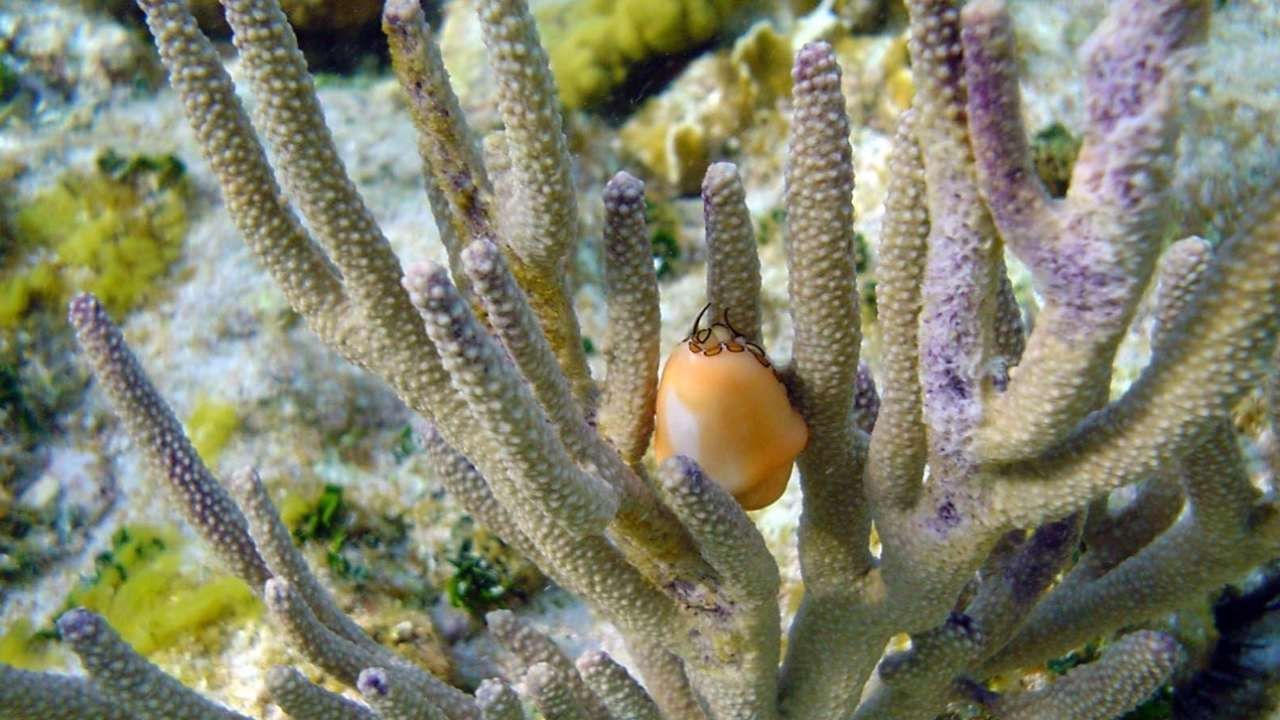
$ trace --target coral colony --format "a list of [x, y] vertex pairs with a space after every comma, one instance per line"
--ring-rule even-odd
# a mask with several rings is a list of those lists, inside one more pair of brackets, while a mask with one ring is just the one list
[[[797, 52], [786, 178], [786, 244], [794, 353], [774, 366], [760, 345], [759, 264], [736, 168], [716, 163], [705, 178], [709, 311], [676, 354], [659, 400], [658, 298], [638, 179], [619, 173], [606, 188], [607, 374], [591, 378], [564, 277], [578, 218], [555, 89], [531, 16], [521, 0], [477, 0], [497, 86], [513, 197], [495, 195], [416, 0], [387, 0], [383, 27], [420, 136], [430, 202], [448, 250], [448, 264], [402, 267], [341, 166], [292, 32], [275, 0], [223, 1], [260, 114], [255, 133], [216, 54], [179, 0], [141, 0], [149, 26], [239, 232], [312, 330], [344, 357], [385, 380], [420, 418], [419, 432], [449, 490], [480, 520], [621, 632], [632, 660], [628, 669], [598, 651], [572, 661], [506, 610], [489, 614], [488, 630], [517, 661], [522, 675], [485, 681], [473, 695], [453, 688], [376, 643], [340, 610], [300, 558], [254, 470], [220, 481], [210, 474], [96, 298], [79, 295], [69, 311], [85, 356], [153, 471], [167, 481], [176, 503], [225, 564], [258, 591], [295, 653], [362, 696], [364, 704], [333, 693], [286, 666], [265, 673], [269, 698], [293, 718], [519, 719], [530, 706], [548, 718], [929, 719], [959, 701], [999, 718], [1116, 718], [1168, 681], [1184, 654], [1174, 637], [1151, 629], [1122, 634], [1095, 660], [1038, 689], [998, 692], [985, 682], [1000, 672], [1035, 666], [1091, 639], [1188, 605], [1280, 551], [1277, 508], [1251, 484], [1231, 411], [1267, 381], [1280, 315], [1280, 193], [1270, 189], [1234, 235], [1215, 247], [1193, 236], [1162, 248], [1177, 103], [1210, 15], [1207, 0], [1118, 1], [1082, 49], [1087, 128], [1065, 199], [1052, 199], [1034, 174], [1020, 107], [1011, 24], [1000, 0], [910, 0], [910, 50], [917, 95], [896, 131], [876, 293], [882, 340], [875, 376], [860, 360], [859, 294], [855, 285], [850, 132], [833, 52], [819, 41]], [[9, 718], [243, 718], [178, 684], [131, 650], [99, 615], [75, 609], [57, 621], [62, 638], [81, 658], [87, 678], [0, 668], [0, 707]], [[798, 546], [805, 596], [781, 649], [778, 566], [738, 501], [751, 508], [777, 497], [795, 454], [804, 499]], [[1152, 360], [1117, 400], [1107, 397], [1114, 357], [1148, 287], [1154, 287]], [[1029, 332], [1005, 270], [1006, 248], [1029, 269], [1042, 303]], [[728, 455], [719, 447], [725, 413], [760, 424]], [[658, 406], [663, 462], [645, 464]], [[704, 385], [739, 393], [738, 404], [697, 396]], [[1128, 505], [1108, 507], [1108, 491], [1134, 485]]]

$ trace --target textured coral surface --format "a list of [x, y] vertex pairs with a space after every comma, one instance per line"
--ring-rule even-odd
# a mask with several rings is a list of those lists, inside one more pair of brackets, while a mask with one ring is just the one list
[[[481, 151], [438, 146], [446, 135], [405, 81], [407, 93], [389, 76], [329, 84], [318, 93], [334, 142], [329, 154], [308, 84], [272, 51], [282, 29], [263, 20], [258, 3], [237, 2], [240, 54], [230, 75], [246, 88], [283, 186], [306, 219], [287, 230], [312, 235], [342, 272], [281, 243], [272, 198], [225, 147], [211, 165], [201, 159], [227, 125], [189, 129], [181, 105], [219, 112], [191, 93], [131, 96], [123, 91], [54, 123], [28, 114], [4, 139], [6, 183], [26, 198], [107, 147], [124, 155], [170, 153], [184, 160], [196, 197], [190, 232], [162, 292], [132, 314], [112, 313], [124, 336], [188, 433], [210, 424], [209, 408], [222, 408], [220, 452], [201, 451], [214, 474], [230, 485], [254, 538], [178, 524], [194, 554], [182, 583], [198, 586], [222, 571], [216, 556], [249, 542], [271, 568], [232, 563], [275, 614], [212, 623], [189, 647], [153, 651], [151, 662], [211, 698], [257, 717], [474, 717], [477, 707], [396, 664], [384, 646], [473, 691], [502, 658], [506, 676], [546, 717], [847, 717], [870, 677], [858, 717], [929, 717], [960, 701], [997, 717], [1117, 717], [1203, 652], [1205, 640], [1168, 633], [1167, 611], [1198, 607], [1221, 586], [1275, 555], [1268, 482], [1274, 478], [1275, 409], [1255, 392], [1273, 360], [1275, 297], [1263, 270], [1276, 260], [1274, 7], [1232, 2], [1214, 12], [1205, 39], [1197, 38], [1197, 3], [1137, 3], [1107, 20], [1100, 5], [972, 2], [961, 17], [944, 3], [912, 3], [913, 27], [891, 26], [856, 45], [835, 17], [820, 14], [778, 26], [797, 52], [793, 88], [763, 88], [772, 81], [748, 64], [772, 57], [758, 40], [712, 51], [635, 117], [655, 125], [643, 152], [622, 148], [597, 118], [569, 115], [562, 139], [554, 99], [529, 99], [503, 83], [537, 82], [525, 62], [531, 46], [505, 3], [479, 3], [488, 14], [498, 79], [489, 105], [484, 91], [461, 95], [477, 134], [506, 125], [505, 146], [486, 142], [484, 168], [460, 184], [455, 168], [475, 172]], [[784, 373], [814, 437], [780, 503], [753, 517], [760, 534], [694, 466], [640, 464], [648, 441], [644, 392], [664, 355], [707, 300], [737, 307]], [[101, 391], [112, 382], [98, 361], [99, 383], [40, 449], [39, 469], [21, 498], [0, 497], [0, 517], [82, 517], [73, 504], [111, 488], [108, 513], [59, 541], [86, 549], [4, 592], [0, 632], [21, 618], [45, 628], [119, 526], [180, 522]], [[521, 613], [578, 659], [577, 666], [541, 645], [547, 638], [502, 615], [448, 608], [459, 566], [475, 573], [483, 537], [460, 514], [483, 518], [485, 503], [510, 511], [490, 527], [596, 610], [593, 620], [562, 594], [543, 596]], [[306, 572], [281, 571], [258, 523], [272, 511], [256, 512], [248, 464], [292, 526], [336, 486], [347, 513], [340, 539], [311, 537], [302, 547], [320, 583], [337, 591], [332, 615], [307, 611], [353, 646], [335, 661], [304, 625], [278, 620], [312, 602]], [[77, 614], [59, 621], [64, 643], [40, 661], [72, 669], [69, 647], [96, 678], [95, 662], [127, 670], [163, 688], [145, 714], [171, 716], [189, 694], [131, 655], [112, 655], [111, 630]], [[1038, 196], [1020, 159], [1027, 138], [1056, 121], [1085, 141], [1064, 201]], [[1116, 629], [1152, 617], [1152, 629], [1119, 636], [1093, 661], [1042, 689], [985, 682], [1015, 667], [1026, 670]], [[669, 211], [680, 256], [650, 297], [642, 279], [652, 238], [643, 227], [645, 202]], [[101, 688], [57, 678], [67, 717], [101, 717]], [[479, 685], [485, 717], [519, 717], [506, 684]], [[625, 180], [604, 183], [618, 168], [655, 176], [637, 210]], [[900, 125], [905, 48], [911, 46], [915, 119]], [[1126, 25], [1161, 7], [1165, 35], [1125, 36]], [[700, 200], [677, 197], [701, 182], [701, 167], [731, 158], [739, 166], [710, 171]], [[421, 161], [409, 149], [423, 142], [437, 197], [423, 198]], [[729, 243], [745, 218], [755, 271]], [[356, 249], [383, 235], [402, 265]], [[450, 237], [482, 237], [507, 251], [450, 248]], [[466, 576], [499, 594], [519, 585], [486, 572]], [[894, 633], [911, 633], [911, 645], [883, 660], [880, 651]], [[408, 429], [431, 407], [443, 436]], [[332, 171], [340, 156], [364, 204], [345, 196], [349, 186]], [[856, 487], [832, 471], [869, 467]], [[1132, 70], [1155, 63], [1179, 85]], [[415, 352], [439, 352], [442, 370], [427, 368]], [[708, 121], [708, 134], [689, 139], [689, 118]], [[463, 56], [446, 54], [451, 71], [472, 75]], [[732, 296], [758, 272], [759, 295]], [[816, 36], [832, 41], [831, 54], [802, 46]], [[373, 709], [323, 693], [344, 688]], [[541, 325], [546, 348], [521, 345]], [[644, 678], [645, 695], [610, 655]], [[485, 223], [467, 197], [492, 203]], [[406, 690], [432, 699], [409, 711]]]

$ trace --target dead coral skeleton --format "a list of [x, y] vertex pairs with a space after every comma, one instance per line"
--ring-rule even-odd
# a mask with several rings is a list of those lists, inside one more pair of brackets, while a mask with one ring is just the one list
[[[1172, 636], [1147, 630], [1122, 636], [1096, 661], [1037, 691], [995, 695], [981, 681], [999, 671], [1036, 664], [1092, 638], [1192, 603], [1280, 550], [1275, 507], [1252, 485], [1231, 416], [1233, 405], [1264, 382], [1280, 315], [1280, 193], [1272, 189], [1235, 236], [1215, 248], [1193, 237], [1162, 249], [1177, 100], [1210, 12], [1202, 0], [1117, 2], [1082, 50], [1088, 125], [1066, 198], [1051, 199], [1035, 178], [1022, 125], [1010, 21], [1000, 0], [910, 0], [910, 42], [917, 94], [896, 135], [876, 294], [882, 344], [878, 405], [857, 354], [861, 338], [852, 228], [852, 162], [838, 66], [825, 43], [808, 44], [797, 55], [786, 184], [787, 250], [795, 352], [780, 372], [810, 435], [798, 462], [804, 502], [798, 540], [805, 595], [781, 653], [777, 565], [743, 509], [689, 458], [673, 457], [653, 473], [642, 463], [653, 427], [658, 354], [658, 292], [643, 226], [643, 185], [621, 173], [605, 191], [609, 355], [603, 383], [591, 379], [563, 275], [578, 217], [553, 82], [530, 15], [520, 0], [477, 2], [500, 95], [512, 198], [494, 194], [416, 0], [388, 0], [383, 21], [418, 130], [430, 201], [449, 252], [449, 266], [402, 267], [344, 173], [289, 27], [275, 0], [224, 0], [274, 164], [270, 163], [216, 54], [178, 0], [142, 0], [157, 45], [239, 230], [296, 309], [327, 344], [387, 381], [414, 412], [443, 480], [474, 515], [621, 630], [645, 687], [603, 653], [573, 662], [506, 612], [489, 615], [490, 630], [518, 661], [522, 696], [547, 718], [931, 718], [952, 702], [974, 702], [996, 717], [1110, 718], [1127, 711], [1169, 678], [1182, 653]], [[272, 699], [295, 718], [522, 718], [514, 686], [494, 679], [467, 696], [380, 647], [338, 609], [301, 560], [253, 471], [223, 487], [207, 470], [95, 299], [81, 296], [70, 311], [86, 354], [134, 438], [193, 523], [231, 567], [258, 589], [296, 651], [366, 698], [367, 707], [326, 692], [285, 667], [266, 675]], [[77, 610], [59, 623], [92, 677], [86, 680], [0, 669], [0, 703], [12, 717], [240, 717], [201, 700], [140, 659], [98, 618]], [[711, 305], [753, 333], [759, 325], [759, 267], [735, 170], [717, 164], [705, 183]], [[1157, 284], [1152, 361], [1122, 397], [1107, 398], [1114, 357], [1150, 284]], [[1005, 246], [1030, 269], [1043, 302], [1029, 334], [1005, 271]], [[1128, 506], [1110, 510], [1107, 493], [1128, 484], [1138, 489]], [[911, 647], [884, 655], [887, 640], [906, 631]], [[306, 231], [277, 185], [276, 172], [309, 225]], [[883, 550], [871, 553], [872, 523]]]

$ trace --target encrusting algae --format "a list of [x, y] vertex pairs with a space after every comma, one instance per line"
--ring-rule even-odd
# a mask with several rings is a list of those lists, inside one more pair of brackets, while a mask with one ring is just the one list
[[13, 217], [14, 247], [5, 253], [0, 271], [0, 328], [15, 326], [35, 306], [51, 309], [63, 307], [75, 289], [95, 291], [114, 312], [125, 313], [146, 296], [181, 253], [188, 226], [189, 189], [182, 164], [176, 158], [141, 156], [126, 158], [108, 151], [99, 157], [90, 171], [71, 172], [18, 206]]
[[234, 404], [209, 396], [203, 396], [198, 399], [185, 424], [187, 430], [198, 453], [210, 463], [216, 463], [217, 459], [240, 425], [240, 416]]
[[[113, 536], [111, 546], [95, 558], [95, 572], [78, 583], [63, 603], [63, 611], [81, 606], [101, 614], [139, 654], [149, 656], [181, 643], [190, 644], [205, 633], [218, 632], [223, 623], [240, 623], [259, 616], [264, 608], [242, 579], [222, 573], [199, 579], [184, 550], [184, 543], [175, 529], [132, 525], [120, 528]], [[43, 668], [55, 663], [48, 644], [52, 638], [46, 631], [32, 632], [29, 625], [18, 623], [8, 628], [0, 642], [0, 662], [23, 668]]]
[[760, 0], [567, 0], [539, 3], [534, 11], [560, 92], [561, 101], [570, 109], [578, 109], [601, 103], [626, 80], [636, 66], [692, 51], [726, 34], [760, 10]]

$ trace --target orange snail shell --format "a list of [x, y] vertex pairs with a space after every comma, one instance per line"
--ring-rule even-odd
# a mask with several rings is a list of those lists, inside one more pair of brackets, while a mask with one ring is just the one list
[[718, 322], [699, 331], [696, 325], [693, 333], [672, 351], [663, 369], [656, 402], [655, 454], [659, 463], [677, 454], [693, 458], [708, 476], [734, 496], [745, 510], [761, 509], [777, 500], [787, 488], [793, 463], [808, 442], [808, 430], [802, 417], [792, 408], [784, 388], [760, 347], [749, 344], [726, 324]]

